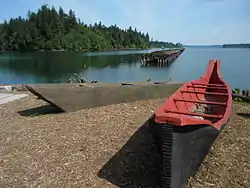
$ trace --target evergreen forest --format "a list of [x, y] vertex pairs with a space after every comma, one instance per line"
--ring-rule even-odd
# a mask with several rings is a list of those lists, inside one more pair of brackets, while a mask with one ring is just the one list
[[148, 33], [143, 33], [131, 27], [127, 29], [121, 29], [115, 25], [107, 26], [103, 25], [101, 22], [90, 25], [84, 24], [81, 19], [77, 19], [73, 10], [70, 10], [67, 14], [61, 7], [57, 11], [52, 5], [51, 9], [48, 5], [43, 5], [36, 13], [29, 11], [26, 18], [20, 16], [17, 18], [11, 18], [9, 21], [5, 20], [4, 23], [0, 24], [0, 51], [40, 51], [44, 50], [65, 51], [63, 50], [72, 51], [98, 51], [103, 50], [126, 49], [144, 49], [157, 47], [162, 48], [178, 48], [183, 47], [181, 43], [175, 44], [171, 42], [156, 41], [152, 40]]

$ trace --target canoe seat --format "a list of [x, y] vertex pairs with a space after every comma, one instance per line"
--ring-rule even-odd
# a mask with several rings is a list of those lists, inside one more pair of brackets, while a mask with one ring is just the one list
[[199, 113], [191, 112], [183, 112], [171, 110], [166, 110], [163, 112], [168, 113], [182, 114], [185, 115], [198, 116], [206, 118], [211, 118], [220, 119], [224, 116], [220, 115], [210, 114]]
[[224, 102], [217, 102], [209, 101], [195, 100], [180, 99], [173, 98], [175, 99], [172, 100], [183, 102], [189, 102], [194, 103], [205, 104], [216, 105], [225, 106], [228, 104]]
[[201, 83], [197, 83], [191, 82], [192, 85], [203, 85], [208, 86], [221, 87], [226, 87], [226, 85], [222, 84], [209, 84]]
[[180, 91], [183, 93], [189, 93], [202, 94], [211, 95], [224, 96], [228, 96], [228, 93], [223, 93], [215, 92], [211, 92], [197, 91], [183, 90]]
[[209, 86], [205, 85], [207, 86], [203, 85], [205, 86], [199, 85], [187, 85], [187, 87], [196, 88], [212, 89], [216, 89], [227, 90], [227, 88], [225, 87], [221, 87], [215, 86], [217, 87], [213, 86]]

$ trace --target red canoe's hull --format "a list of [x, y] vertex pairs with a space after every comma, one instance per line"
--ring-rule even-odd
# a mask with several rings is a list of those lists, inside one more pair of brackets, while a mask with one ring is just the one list
[[219, 67], [219, 61], [213, 61], [211, 60], [204, 76], [196, 80], [186, 83], [179, 89], [155, 111], [154, 115], [149, 122], [153, 135], [162, 158], [162, 187], [175, 188], [185, 187], [187, 181], [189, 177], [194, 175], [214, 141], [228, 121], [231, 112], [232, 98], [230, 94], [230, 89], [222, 79], [220, 76]]

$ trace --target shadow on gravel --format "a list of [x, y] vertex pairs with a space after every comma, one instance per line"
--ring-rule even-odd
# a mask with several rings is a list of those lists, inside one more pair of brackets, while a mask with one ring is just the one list
[[43, 105], [45, 106], [34, 107], [36, 108], [32, 108], [25, 110], [16, 112], [22, 116], [36, 116], [50, 114], [56, 114], [64, 112], [60, 110], [59, 109], [54, 107], [50, 105]]
[[250, 120], [250, 113], [236, 113], [237, 115], [245, 118], [249, 118]]
[[159, 179], [157, 179], [160, 165], [160, 161], [157, 149], [152, 136], [151, 135], [150, 128], [147, 122], [146, 122], [134, 133], [123, 147], [106, 163], [98, 173], [98, 177], [106, 180], [119, 187], [125, 188], [144, 187], [157, 187], [159, 183]]

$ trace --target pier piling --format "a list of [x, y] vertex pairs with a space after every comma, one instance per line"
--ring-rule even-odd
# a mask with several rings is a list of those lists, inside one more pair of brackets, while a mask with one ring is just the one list
[[182, 49], [168, 50], [157, 51], [149, 53], [143, 54], [141, 54], [141, 66], [143, 67], [154, 66], [161, 67], [168, 66], [174, 61], [178, 58], [185, 49], [183, 47]]

